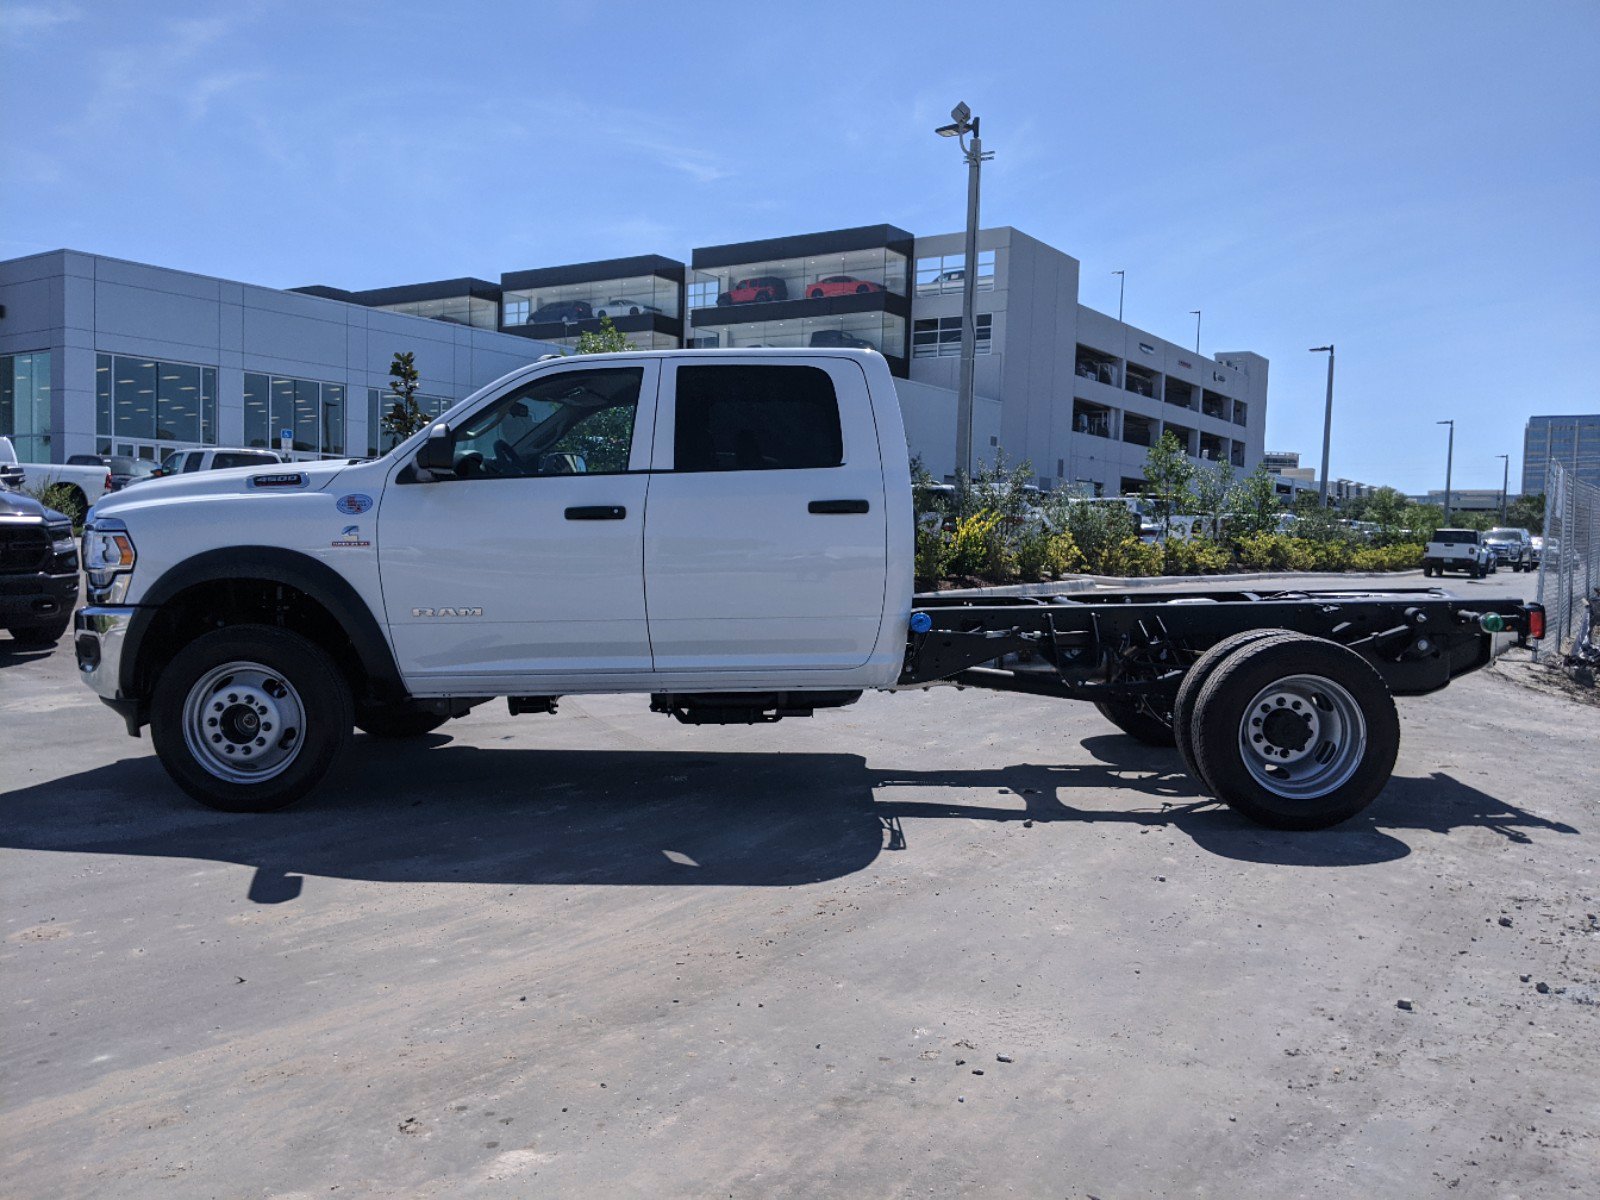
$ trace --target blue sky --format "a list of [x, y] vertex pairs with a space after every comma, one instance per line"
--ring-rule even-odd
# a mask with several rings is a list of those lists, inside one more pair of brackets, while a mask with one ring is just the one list
[[923, 234], [961, 225], [965, 184], [954, 145], [930, 133], [959, 98], [979, 112], [995, 162], [985, 170], [984, 224], [1012, 224], [1081, 260], [1083, 302], [1115, 312], [1117, 268], [1128, 271], [1127, 319], [1180, 343], [1193, 336], [1191, 309], [1204, 310], [1203, 349], [1252, 349], [1272, 359], [1268, 446], [1319, 454], [1324, 360], [1305, 349], [1332, 340], [1339, 346], [1333, 474], [1415, 490], [1443, 486], [1444, 416], [1458, 419], [1456, 486], [1499, 486], [1499, 453], [1511, 453], [1515, 488], [1524, 419], [1532, 412], [1600, 412], [1600, 5], [1193, 3], [633, 3], [119, 2], [8, 0], [0, 9], [0, 258], [64, 246], [277, 286], [323, 283], [358, 288], [640, 253], [686, 257], [692, 246], [887, 221]]

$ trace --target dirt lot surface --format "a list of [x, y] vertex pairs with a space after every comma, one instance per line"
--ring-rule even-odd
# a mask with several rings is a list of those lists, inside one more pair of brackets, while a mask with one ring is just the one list
[[1333, 831], [1291, 835], [1260, 830], [1197, 797], [1174, 752], [1139, 747], [1082, 705], [972, 691], [870, 696], [852, 709], [760, 728], [685, 728], [648, 712], [641, 698], [565, 700], [558, 716], [509, 718], [498, 703], [400, 748], [358, 736], [333, 783], [295, 811], [238, 817], [197, 809], [76, 679], [66, 642], [53, 656], [0, 653], [0, 1068], [0, 1192], [16, 1197], [729, 1196], [1390, 1197], [1596, 1195], [1600, 1150], [1600, 710], [1520, 685], [1500, 667], [1401, 706], [1404, 740], [1395, 780], [1369, 812]]

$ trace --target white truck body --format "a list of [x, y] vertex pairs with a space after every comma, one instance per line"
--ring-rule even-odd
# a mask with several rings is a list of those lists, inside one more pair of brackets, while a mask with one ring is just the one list
[[36, 492], [54, 483], [60, 483], [75, 487], [81, 492], [85, 505], [93, 505], [106, 494], [110, 481], [110, 471], [103, 466], [28, 463], [20, 462], [10, 438], [0, 436], [0, 471], [15, 482], [14, 486]]
[[[537, 363], [485, 387], [444, 415], [458, 429], [533, 379], [636, 366], [643, 380], [625, 473], [404, 482], [426, 430], [377, 461], [310, 463], [204, 472], [154, 480], [105, 498], [93, 517], [123, 521], [139, 555], [119, 604], [138, 607], [165, 573], [211, 550], [248, 556], [254, 544], [285, 550], [324, 564], [346, 581], [380, 622], [408, 694], [423, 697], [653, 691], [857, 689], [892, 686], [902, 665], [913, 587], [913, 540], [909, 464], [893, 380], [882, 357], [865, 351], [664, 352], [578, 357]], [[676, 471], [673, 460], [679, 372], [708, 365], [821, 370], [837, 395], [843, 462], [813, 469]], [[865, 513], [814, 514], [809, 503], [864, 499]], [[617, 520], [567, 519], [568, 509], [623, 509]], [[299, 480], [288, 486], [262, 485], [277, 475]]]
[[1430, 575], [1451, 570], [1458, 570], [1474, 576], [1486, 575], [1494, 566], [1493, 552], [1483, 544], [1479, 531], [1460, 529], [1439, 529], [1426, 545], [1424, 552], [1424, 575]]

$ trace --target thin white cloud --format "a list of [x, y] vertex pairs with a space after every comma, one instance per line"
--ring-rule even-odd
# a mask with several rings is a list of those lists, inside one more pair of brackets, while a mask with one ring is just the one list
[[20, 41], [49, 30], [57, 26], [78, 20], [82, 13], [75, 3], [33, 3], [29, 4], [9, 4], [0, 9], [0, 31], [8, 40], [13, 39]]

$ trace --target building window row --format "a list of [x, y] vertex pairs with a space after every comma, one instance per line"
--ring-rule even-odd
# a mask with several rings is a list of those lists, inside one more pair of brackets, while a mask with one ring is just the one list
[[20, 460], [48, 462], [51, 439], [51, 352], [47, 350], [0, 356], [0, 435], [10, 438]]
[[289, 448], [298, 453], [338, 457], [345, 453], [345, 386], [248, 372], [244, 376], [244, 444], [250, 447], [281, 449], [284, 438], [289, 439]]
[[[966, 261], [964, 253], [922, 257], [916, 260], [916, 291], [919, 296], [963, 292], [965, 283]], [[995, 250], [979, 251], [977, 257], [978, 265], [976, 289], [982, 291], [992, 290], [995, 282], [996, 254]]]
[[697, 270], [686, 286], [690, 309], [809, 299], [818, 300], [850, 295], [886, 292], [904, 296], [906, 292], [907, 261], [904, 255], [884, 247], [809, 257], [769, 261]]
[[[958, 316], [918, 319], [913, 322], [912, 353], [914, 358], [957, 356], [961, 353], [962, 319]], [[990, 354], [992, 338], [992, 314], [982, 313], [975, 315], [975, 354]]]
[[503, 324], [507, 327], [535, 324], [574, 323], [603, 317], [616, 318], [649, 315], [679, 319], [681, 314], [678, 282], [665, 277], [652, 275], [576, 284], [553, 285], [543, 288], [505, 291], [502, 301]]
[[150, 359], [137, 356], [98, 354], [96, 368], [96, 431], [100, 454], [112, 453], [112, 442], [137, 441], [216, 445], [217, 436], [217, 372], [215, 367]]

